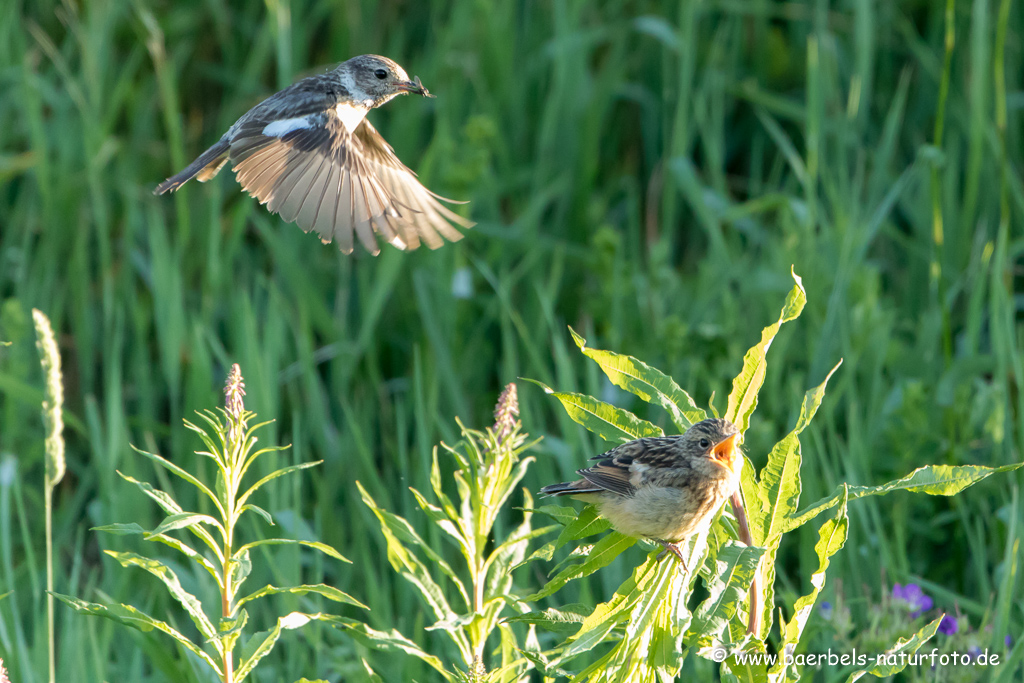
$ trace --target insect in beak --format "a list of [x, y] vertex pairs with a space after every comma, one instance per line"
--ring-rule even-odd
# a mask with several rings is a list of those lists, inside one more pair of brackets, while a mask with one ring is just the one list
[[422, 84], [418, 76], [412, 81], [400, 82], [394, 87], [403, 92], [407, 92], [413, 94], [418, 94], [427, 97], [432, 98], [436, 97], [429, 92]]

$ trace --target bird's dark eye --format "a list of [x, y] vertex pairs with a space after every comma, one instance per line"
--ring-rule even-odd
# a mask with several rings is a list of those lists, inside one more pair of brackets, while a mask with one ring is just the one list
[[710, 441], [706, 438], [701, 438], [699, 442], [700, 447], [705, 449], [711, 446], [711, 445]]
[[383, 69], [378, 69], [373, 73], [378, 79], [383, 80], [387, 78], [387, 71]]

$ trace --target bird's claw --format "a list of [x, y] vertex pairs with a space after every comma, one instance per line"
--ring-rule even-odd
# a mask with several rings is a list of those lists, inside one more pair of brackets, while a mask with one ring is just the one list
[[663, 546], [663, 549], [656, 558], [656, 562], [662, 560], [670, 551], [674, 554], [682, 566], [685, 572], [689, 571], [682, 553], [677, 544], [659, 540], [656, 541]]

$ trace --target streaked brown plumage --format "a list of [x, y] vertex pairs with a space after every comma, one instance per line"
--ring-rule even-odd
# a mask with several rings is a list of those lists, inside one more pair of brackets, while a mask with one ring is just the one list
[[677, 544], [706, 529], [721, 505], [737, 488], [743, 460], [736, 443], [740, 431], [728, 420], [717, 418], [694, 423], [683, 435], [639, 439], [624, 444], [592, 459], [599, 462], [593, 467], [577, 470], [584, 479], [543, 487], [541, 493], [554, 496], [569, 495], [595, 505], [600, 515], [607, 519], [616, 530], [624, 534], [656, 541], [675, 554], [686, 568], [682, 553]]
[[157, 186], [155, 194], [175, 191], [194, 176], [202, 183], [214, 177], [229, 160], [243, 189], [287, 222], [295, 222], [305, 231], [315, 230], [325, 244], [335, 240], [345, 254], [353, 250], [353, 232], [370, 253], [380, 253], [374, 232], [399, 249], [414, 249], [422, 242], [434, 249], [463, 236], [451, 223], [469, 229], [473, 224], [442, 205], [440, 201], [453, 202], [427, 190], [365, 117], [367, 112], [401, 94], [412, 93], [432, 97], [417, 78], [412, 82], [399, 64], [378, 55], [363, 55], [344, 62], [331, 72], [303, 79], [258, 104], [234, 123], [221, 139], [180, 172]]

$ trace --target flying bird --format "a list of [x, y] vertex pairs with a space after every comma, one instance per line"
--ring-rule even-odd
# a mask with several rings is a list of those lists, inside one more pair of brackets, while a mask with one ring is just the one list
[[353, 232], [372, 255], [380, 252], [374, 232], [399, 249], [416, 249], [421, 242], [434, 249], [464, 236], [453, 224], [469, 229], [474, 224], [455, 213], [440, 202], [463, 203], [444, 198], [425, 188], [366, 118], [367, 112], [404, 93], [433, 97], [417, 78], [412, 81], [402, 67], [386, 57], [365, 54], [345, 61], [332, 71], [300, 80], [250, 109], [212, 146], [181, 171], [156, 187], [155, 195], [176, 190], [193, 177], [203, 182], [213, 178], [229, 160], [242, 188], [287, 222], [296, 222], [304, 231], [314, 230], [325, 244], [335, 241], [344, 253], [353, 251]]
[[679, 544], [707, 529], [719, 507], [737, 490], [743, 458], [737, 446], [738, 428], [728, 420], [717, 418], [704, 420], [693, 425], [681, 435], [638, 439], [621, 445], [591, 459], [598, 461], [597, 465], [576, 471], [583, 479], [543, 487], [540, 493], [552, 496], [568, 495], [595, 505], [599, 514], [621, 533], [654, 541], [673, 553], [686, 568]]

